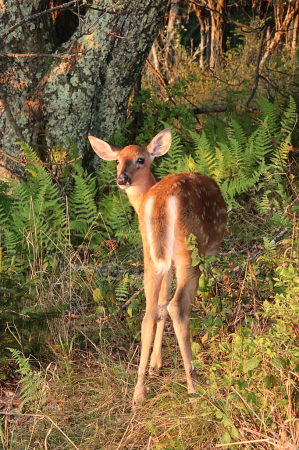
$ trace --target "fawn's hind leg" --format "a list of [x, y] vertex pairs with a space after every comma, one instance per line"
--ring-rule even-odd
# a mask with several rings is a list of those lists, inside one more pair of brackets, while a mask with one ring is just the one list
[[165, 322], [168, 315], [167, 306], [168, 306], [171, 288], [172, 276], [172, 267], [170, 270], [166, 272], [163, 278], [159, 295], [158, 303], [160, 311], [160, 317], [157, 323], [156, 333], [155, 337], [153, 350], [151, 355], [150, 364], [149, 374], [152, 375], [161, 370], [163, 362], [162, 359], [162, 342]]
[[190, 315], [192, 303], [195, 297], [198, 287], [198, 283], [200, 272], [198, 267], [192, 267], [189, 260], [189, 261], [176, 263], [177, 288], [175, 294], [168, 307], [169, 314], [172, 320], [176, 336], [177, 337], [185, 369], [187, 381], [188, 392], [193, 394], [197, 393], [194, 382], [197, 381], [196, 372], [192, 364], [192, 355], [190, 335]]

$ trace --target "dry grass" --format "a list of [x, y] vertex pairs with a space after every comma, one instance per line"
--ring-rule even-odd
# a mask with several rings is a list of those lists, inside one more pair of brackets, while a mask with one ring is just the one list
[[[169, 327], [164, 349], [165, 367], [161, 375], [148, 380], [148, 397], [144, 406], [132, 412], [132, 396], [134, 384], [136, 380], [139, 346], [134, 343], [125, 354], [122, 348], [114, 348], [103, 340], [99, 346], [94, 345], [93, 351], [72, 350], [67, 360], [62, 352], [60, 359], [57, 351], [55, 361], [44, 369], [44, 385], [38, 401], [21, 408], [19, 398], [20, 392], [16, 391], [3, 410], [2, 443], [4, 450], [72, 449], [93, 450], [142, 449], [146, 450], [163, 449], [214, 449], [219, 447], [235, 449], [276, 449], [295, 450], [299, 440], [299, 428], [292, 410], [292, 400], [289, 396], [290, 405], [289, 416], [285, 416], [282, 405], [277, 397], [265, 388], [261, 394], [264, 399], [264, 407], [257, 413], [244, 398], [240, 398], [239, 407], [236, 399], [231, 399], [231, 394], [236, 391], [232, 386], [225, 390], [220, 379], [215, 390], [211, 393], [211, 375], [206, 371], [200, 371], [199, 394], [197, 404], [190, 403], [187, 393], [184, 373], [173, 331]], [[230, 430], [231, 437], [234, 429], [238, 432], [230, 445], [222, 443], [224, 431]]]
[[[9, 411], [2, 431], [7, 438], [7, 449], [52, 449], [65, 448], [90, 449], [152, 449], [157, 448], [190, 449], [213, 448], [218, 438], [216, 428], [210, 420], [199, 419], [200, 403], [192, 407], [187, 396], [183, 369], [179, 368], [165, 369], [162, 375], [148, 381], [148, 398], [144, 407], [132, 411], [132, 393], [137, 371], [136, 366], [128, 358], [122, 360], [110, 355], [93, 355], [81, 351], [70, 364], [70, 373], [53, 365], [49, 370], [46, 378], [43, 403], [22, 410], [14, 409]], [[12, 437], [12, 447], [8, 445]], [[167, 360], [166, 367], [171, 363]]]

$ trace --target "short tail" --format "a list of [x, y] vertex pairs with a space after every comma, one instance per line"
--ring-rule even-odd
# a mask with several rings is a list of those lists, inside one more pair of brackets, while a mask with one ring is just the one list
[[146, 202], [144, 218], [146, 229], [147, 237], [149, 245], [151, 257], [155, 265], [157, 272], [164, 274], [170, 269], [173, 256], [175, 241], [175, 224], [177, 216], [177, 210], [178, 206], [176, 197], [169, 197], [165, 200], [167, 204], [155, 205], [156, 197], [152, 197]]

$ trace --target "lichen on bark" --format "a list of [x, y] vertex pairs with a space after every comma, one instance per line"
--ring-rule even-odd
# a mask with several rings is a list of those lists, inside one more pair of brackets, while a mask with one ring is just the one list
[[[43, 148], [51, 148], [57, 144], [65, 144], [67, 136], [77, 143], [80, 152], [86, 156], [85, 161], [90, 160], [91, 151], [87, 141], [88, 134], [94, 134], [105, 139], [109, 138], [121, 125], [126, 118], [128, 100], [136, 79], [141, 71], [157, 33], [169, 0], [131, 0], [116, 1], [104, 0], [98, 3], [100, 11], [87, 9], [83, 18], [85, 30], [89, 31], [78, 38], [79, 28], [74, 29], [67, 41], [59, 43], [55, 29], [55, 17], [50, 14], [42, 16], [33, 22], [18, 28], [6, 38], [1, 50], [5, 53], [60, 53], [67, 52], [72, 44], [71, 52], [78, 54], [69, 58], [4, 58], [3, 68], [0, 74], [2, 87], [5, 92], [12, 116], [27, 142], [36, 146], [41, 153]], [[10, 26], [25, 17], [50, 7], [50, 2], [45, 0], [36, 0], [31, 2], [8, 0], [1, 0], [0, 11], [1, 34]], [[0, 144], [4, 151], [15, 155], [18, 149], [13, 143], [19, 139], [4, 113], [0, 120], [1, 131]]]

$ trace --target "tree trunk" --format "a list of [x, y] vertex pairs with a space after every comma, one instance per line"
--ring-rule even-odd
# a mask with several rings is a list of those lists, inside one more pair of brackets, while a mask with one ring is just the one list
[[292, 50], [295, 52], [297, 48], [297, 39], [298, 35], [299, 19], [299, 13], [297, 12], [296, 16], [295, 16], [293, 28], [292, 41]]
[[[93, 159], [93, 153], [87, 142], [88, 133], [106, 139], [110, 138], [126, 119], [128, 100], [138, 76], [142, 69], [160, 27], [169, 0], [125, 0], [115, 5], [109, 0], [102, 0], [95, 9], [75, 6], [74, 11], [63, 11], [42, 15], [19, 26], [0, 43], [0, 52], [2, 56], [9, 53], [53, 54], [53, 57], [3, 57], [0, 78], [2, 89], [2, 102], [5, 112], [0, 119], [0, 149], [11, 155], [17, 155], [19, 147], [13, 143], [21, 139], [40, 149], [43, 158], [43, 149], [51, 148], [58, 144], [64, 145], [69, 136], [78, 146], [87, 166]], [[61, 4], [61, 0], [34, 0], [29, 2], [18, 0], [0, 0], [0, 11], [1, 35], [10, 27], [28, 16]], [[54, 57], [58, 53], [76, 54], [69, 57]]]
[[208, 53], [207, 48], [209, 40], [209, 27], [210, 29], [209, 20], [209, 15], [207, 15], [207, 12], [205, 8], [197, 5], [195, 7], [195, 12], [198, 20], [200, 24], [200, 67], [203, 68], [205, 67], [205, 60], [204, 56], [206, 53], [206, 65], [208, 62]]
[[165, 70], [165, 74], [169, 81], [172, 81], [168, 66], [169, 63], [172, 64], [173, 55], [171, 50], [171, 46], [173, 43], [179, 19], [180, 7], [180, 0], [172, 0], [168, 19], [167, 30], [165, 46], [165, 64], [164, 62]]
[[263, 65], [268, 56], [270, 52], [276, 49], [281, 41], [288, 31], [289, 29], [290, 24], [292, 20], [299, 12], [299, 0], [294, 0], [290, 2], [289, 3], [288, 7], [284, 20], [280, 22], [280, 29], [277, 29], [277, 30], [274, 37], [266, 51], [261, 61], [261, 66]]
[[152, 57], [153, 66], [158, 73], [160, 70], [159, 66], [159, 62], [156, 49], [156, 41], [155, 41], [151, 49], [150, 57], [151, 55]]
[[210, 9], [211, 17], [211, 44], [210, 67], [212, 70], [220, 67], [222, 59], [223, 49], [224, 44], [225, 22], [224, 16], [226, 7], [226, 0], [218, 0], [216, 1], [212, 0], [208, 0], [208, 5]]

